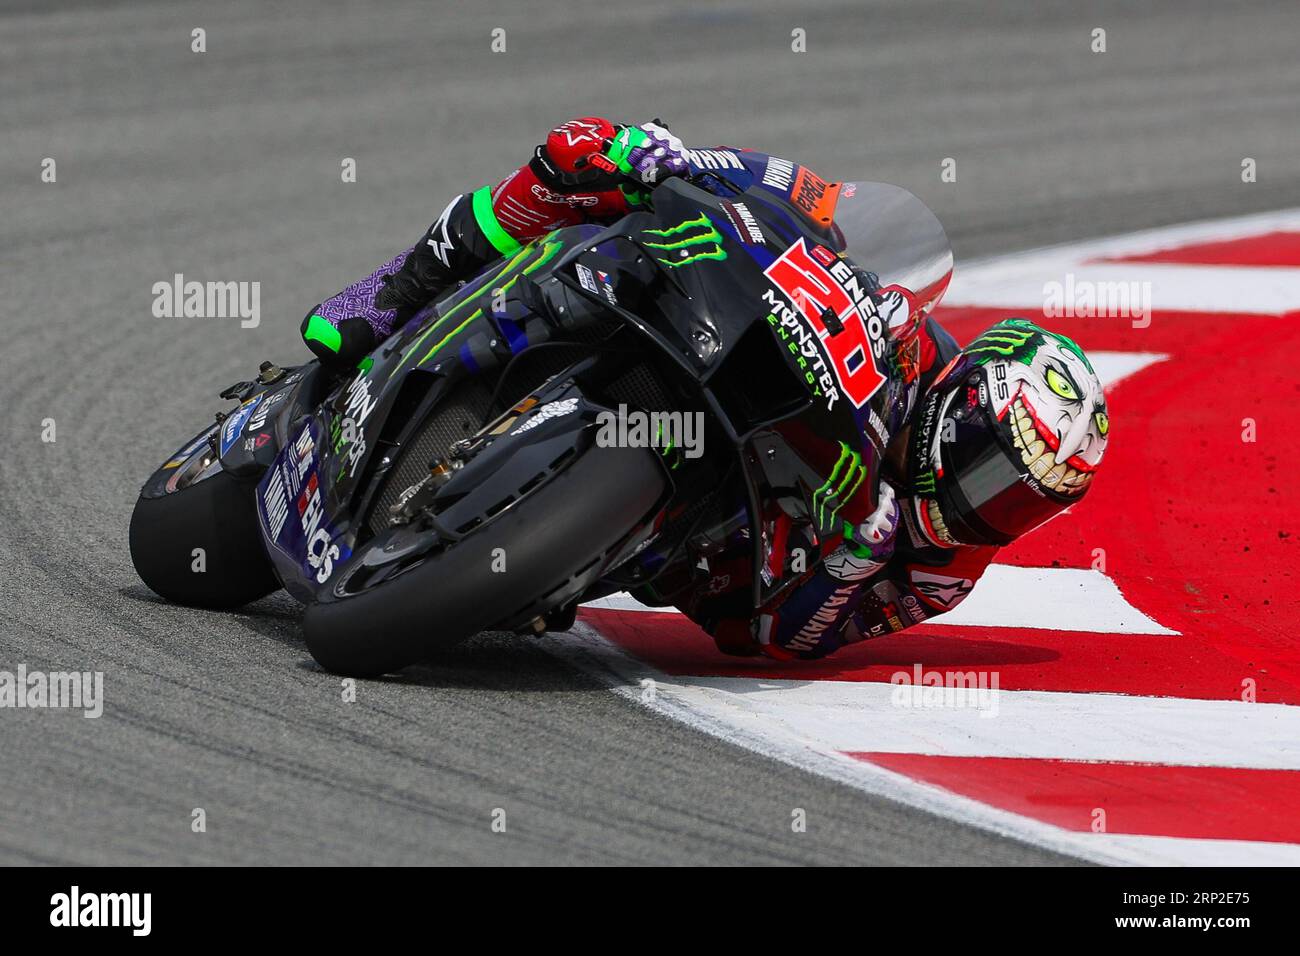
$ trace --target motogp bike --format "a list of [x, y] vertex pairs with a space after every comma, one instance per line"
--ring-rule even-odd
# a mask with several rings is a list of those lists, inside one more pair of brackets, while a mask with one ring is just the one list
[[[891, 404], [902, 400], [881, 289], [904, 289], [911, 311], [932, 307], [951, 277], [952, 256], [941, 224], [919, 199], [899, 187], [870, 182], [829, 182], [802, 166], [752, 151], [709, 150], [687, 177], [665, 180], [636, 211], [609, 226], [582, 225], [558, 229], [519, 248], [421, 310], [343, 379], [314, 363], [291, 367], [264, 362], [257, 377], [220, 393], [235, 405], [166, 460], [144, 484], [130, 523], [130, 552], [141, 579], [166, 600], [212, 608], [240, 607], [282, 587], [303, 604], [306, 647], [322, 666], [341, 675], [376, 676], [419, 661], [441, 647], [488, 629], [533, 633], [570, 627], [580, 604], [623, 590], [655, 606], [676, 603], [688, 589], [712, 587], [709, 566], [720, 554], [740, 555], [739, 613], [751, 613], [778, 600], [821, 560], [820, 552], [799, 569], [774, 558], [773, 520], [781, 514], [813, 542], [830, 544], [844, 502], [878, 486]], [[663, 425], [688, 417], [701, 425], [692, 447], [663, 438]], [[660, 428], [627, 427], [645, 415]]]

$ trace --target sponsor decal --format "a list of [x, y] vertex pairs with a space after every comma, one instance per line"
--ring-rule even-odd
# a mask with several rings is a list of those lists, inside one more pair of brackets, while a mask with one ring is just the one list
[[610, 275], [603, 271], [597, 270], [597, 275], [600, 281], [602, 292], [611, 305], [617, 305], [617, 299], [613, 289]]
[[833, 212], [838, 195], [839, 184], [829, 184], [806, 167], [800, 166], [791, 189], [792, 203], [816, 223], [831, 223], [833, 216]]
[[643, 235], [653, 236], [661, 241], [646, 241], [642, 244], [647, 248], [659, 250], [664, 254], [656, 257], [656, 261], [669, 268], [678, 268], [706, 260], [726, 260], [727, 254], [722, 247], [722, 236], [702, 211], [697, 217], [663, 229], [646, 229], [642, 231]]
[[773, 311], [768, 314], [767, 320], [776, 335], [785, 343], [788, 350], [795, 360], [814, 396], [825, 400], [827, 411], [832, 410], [839, 396], [835, 376], [831, 371], [824, 348], [816, 333], [803, 317], [779, 298], [774, 290], [770, 289], [764, 292], [763, 300]]
[[377, 398], [372, 397], [370, 393], [370, 379], [364, 373], [353, 380], [344, 396], [344, 405], [343, 412], [346, 417], [351, 418], [358, 428], [363, 425], [373, 411], [377, 404]]
[[319, 583], [324, 584], [332, 574], [334, 563], [340, 559], [340, 547], [333, 542], [331, 536], [324, 528], [316, 530], [309, 540], [307, 546], [307, 560], [309, 567], [316, 571], [315, 580]]
[[262, 396], [257, 396], [246, 401], [228, 418], [223, 426], [220, 453], [223, 457], [234, 444], [251, 416], [261, 401]]
[[549, 204], [564, 205], [579, 207], [588, 207], [595, 206], [599, 200], [597, 196], [590, 194], [563, 194], [551, 190], [541, 183], [536, 183], [531, 186], [531, 192], [538, 200]]
[[267, 444], [271, 437], [269, 433], [263, 432], [256, 435], [251, 435], [245, 438], [243, 447], [248, 454], [252, 454]]
[[430, 229], [426, 243], [441, 263], [445, 266], [450, 268], [450, 254], [454, 247], [454, 243], [449, 234], [449, 222], [451, 213], [462, 197], [457, 196], [448, 204]]
[[882, 453], [889, 443], [890, 435], [888, 428], [872, 406], [867, 408], [867, 425], [872, 434], [868, 436]]
[[336, 480], [346, 475], [352, 477], [368, 449], [364, 424], [376, 408], [378, 400], [370, 393], [370, 379], [363, 373], [353, 380], [343, 398], [343, 406], [340, 416], [333, 421], [331, 431], [331, 445], [334, 455], [340, 459], [340, 467]]
[[324, 517], [323, 500], [321, 495], [317, 473], [313, 470], [304, 485], [296, 502], [296, 506], [305, 540], [310, 541], [315, 534]]
[[905, 621], [899, 601], [899, 592], [894, 584], [886, 579], [874, 585], [870, 590], [876, 606], [876, 613], [885, 619], [883, 623], [873, 626], [871, 631], [873, 637], [885, 632], [886, 628], [891, 632], [897, 632], [903, 630], [911, 624], [911, 620]]
[[720, 149], [683, 149], [682, 152], [688, 162], [697, 167], [708, 169], [723, 169], [727, 168], [741, 170], [745, 168], [738, 156], [732, 150]]
[[814, 257], [801, 237], [765, 270], [765, 274], [785, 298], [797, 308], [824, 348], [841, 391], [856, 408], [861, 408], [886, 381], [888, 341], [884, 324], [873, 301], [848, 263], [838, 257], [828, 268]]
[[295, 441], [278, 466], [268, 474], [266, 486], [262, 496], [262, 505], [271, 540], [278, 541], [289, 512], [289, 500], [298, 493], [305, 475], [314, 463], [314, 442], [308, 425]]
[[854, 582], [863, 580], [873, 575], [883, 566], [884, 562], [868, 557], [857, 556], [850, 548], [843, 547], [838, 549], [824, 561], [824, 567], [828, 574], [840, 581]]
[[599, 289], [596, 283], [592, 270], [579, 262], [575, 267], [577, 276], [583, 288], [595, 294], [599, 294]]
[[834, 265], [838, 257], [833, 251], [819, 244], [811, 247], [810, 251], [813, 257], [824, 266], [828, 268]]
[[268, 478], [268, 483], [263, 493], [262, 504], [270, 539], [278, 540], [288, 514], [288, 493], [285, 486], [284, 476], [281, 469], [277, 468], [272, 470]]
[[723, 200], [721, 206], [732, 227], [737, 233], [741, 241], [749, 245], [766, 245], [760, 225], [748, 207], [743, 202], [734, 202]]
[[[830, 475], [824, 484], [814, 491], [812, 498], [812, 507], [820, 528], [827, 528], [842, 508], [856, 493], [866, 476], [867, 469], [861, 462], [861, 457], [856, 451], [852, 451], [845, 442], [840, 442], [840, 454]], [[827, 502], [833, 502], [832, 507], [827, 512]]]
[[925, 603], [940, 611], [950, 610], [962, 601], [973, 589], [974, 583], [971, 579], [951, 576], [913, 568], [909, 570], [910, 581], [916, 592]]
[[264, 428], [270, 411], [289, 394], [287, 390], [282, 390], [268, 396], [264, 396], [263, 400], [249, 419], [245, 428], [249, 431], [259, 431]]
[[844, 607], [855, 594], [858, 588], [854, 585], [848, 585], [835, 590], [786, 646], [788, 650], [811, 651], [816, 647], [820, 639], [835, 623]]
[[601, 134], [601, 128], [597, 123], [582, 119], [570, 121], [552, 130], [552, 135], [563, 135], [566, 145], [570, 147], [589, 142], [595, 145], [601, 145], [603, 141]]
[[780, 192], [789, 193], [791, 189], [795, 171], [795, 166], [792, 162], [775, 157], [769, 157], [762, 179], [762, 184]]
[[887, 327], [891, 330], [896, 330], [907, 324], [918, 311], [914, 304], [911, 292], [899, 286], [891, 286], [880, 289], [881, 294], [878, 309]]

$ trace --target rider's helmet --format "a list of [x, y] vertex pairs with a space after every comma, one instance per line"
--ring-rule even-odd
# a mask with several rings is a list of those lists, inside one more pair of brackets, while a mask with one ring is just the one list
[[1086, 355], [1074, 341], [1021, 318], [1009, 318], [989, 328], [964, 349], [940, 372], [924, 395], [913, 426], [908, 457], [913, 516], [924, 535], [937, 545], [1006, 545], [1078, 501], [1087, 493], [1108, 443], [1109, 425], [1103, 388]]

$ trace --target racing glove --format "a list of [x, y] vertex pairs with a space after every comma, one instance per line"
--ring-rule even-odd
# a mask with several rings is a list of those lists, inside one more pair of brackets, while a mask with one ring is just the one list
[[643, 184], [654, 185], [668, 177], [685, 175], [689, 169], [682, 141], [657, 122], [643, 124], [640, 130], [644, 137], [628, 151], [627, 161], [633, 173]]

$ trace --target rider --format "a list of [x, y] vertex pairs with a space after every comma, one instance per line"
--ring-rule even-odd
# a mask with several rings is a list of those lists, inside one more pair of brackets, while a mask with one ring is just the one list
[[[1109, 425], [1101, 383], [1086, 356], [1073, 341], [1017, 317], [997, 323], [963, 349], [934, 321], [899, 292], [877, 292], [894, 349], [892, 365], [903, 380], [904, 422], [890, 434], [878, 419], [864, 424], [887, 450], [880, 489], [867, 506], [845, 507], [843, 539], [827, 560], [781, 601], [752, 619], [738, 589], [708, 590], [688, 598], [681, 606], [727, 653], [801, 659], [819, 658], [848, 643], [902, 630], [955, 607], [968, 595], [998, 549], [1082, 499], [1107, 446]], [[613, 222], [645, 201], [633, 180], [650, 186], [690, 169], [684, 144], [657, 120], [639, 127], [586, 116], [555, 127], [529, 161], [498, 184], [454, 197], [419, 241], [370, 275], [316, 306], [301, 324], [305, 342], [327, 367], [347, 370], [450, 285], [553, 229], [584, 222]], [[787, 550], [785, 529], [778, 518], [767, 545], [774, 554]]]

